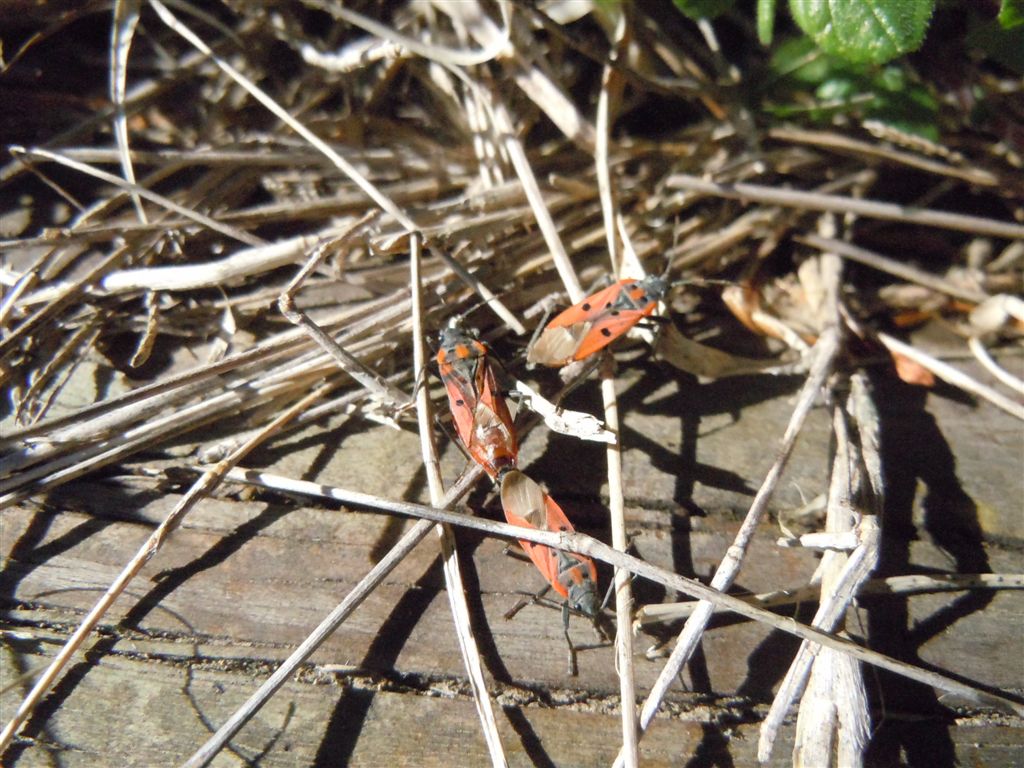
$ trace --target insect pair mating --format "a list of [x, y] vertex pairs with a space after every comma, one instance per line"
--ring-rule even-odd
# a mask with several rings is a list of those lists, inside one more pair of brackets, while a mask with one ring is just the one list
[[[554, 532], [575, 530], [561, 508], [539, 485], [517, 469], [518, 442], [513, 419], [502, 384], [503, 377], [487, 346], [455, 317], [443, 331], [436, 362], [447, 393], [457, 436], [471, 458], [500, 485], [500, 494], [506, 519], [511, 524]], [[642, 319], [650, 315], [666, 291], [667, 283], [657, 276], [639, 280], [623, 280], [596, 293], [557, 316], [545, 328], [527, 356], [530, 362], [558, 366], [588, 357], [628, 331]], [[563, 622], [568, 640], [568, 607], [595, 618], [599, 610], [596, 567], [590, 558], [521, 540], [520, 545], [553, 589], [564, 598]]]
[[[488, 347], [464, 327], [457, 318], [441, 333], [441, 344], [436, 360], [447, 394], [457, 436], [469, 455], [498, 483], [505, 517], [510, 524], [552, 532], [573, 531], [572, 525], [559, 505], [536, 483], [517, 469], [518, 442], [512, 415], [505, 398], [498, 364], [491, 355]], [[594, 618], [599, 610], [596, 568], [592, 560], [584, 556], [521, 540], [520, 545], [553, 589], [566, 600], [565, 605]], [[563, 613], [564, 624], [568, 624], [568, 610]]]

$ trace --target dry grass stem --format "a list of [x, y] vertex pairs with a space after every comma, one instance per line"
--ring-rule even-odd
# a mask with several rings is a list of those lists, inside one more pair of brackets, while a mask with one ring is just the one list
[[[633, 652], [633, 639], [631, 629], [633, 602], [630, 574], [617, 567], [614, 572], [616, 623], [615, 647], [616, 651], [616, 668], [619, 675], [623, 741], [622, 752], [624, 765], [632, 767], [639, 764], [638, 729]], [[608, 446], [606, 452], [608, 467], [609, 518], [612, 535], [612, 547], [624, 553], [629, 545], [626, 532], [624, 495], [620, 446], [616, 443]], [[601, 388], [606, 425], [614, 433], [621, 435], [614, 377], [614, 359], [607, 353], [602, 361]]]
[[991, 356], [981, 340], [977, 337], [970, 337], [968, 341], [968, 347], [975, 357], [991, 375], [1004, 385], [1012, 390], [1019, 397], [1024, 398], [1024, 380], [1015, 376], [997, 363]]
[[998, 177], [982, 169], [974, 168], [963, 168], [938, 162], [918, 155], [884, 146], [854, 139], [835, 132], [813, 131], [790, 128], [773, 128], [768, 132], [771, 137], [780, 140], [834, 149], [844, 152], [851, 152], [926, 171], [933, 174], [961, 179], [975, 185], [984, 186], [993, 186], [999, 183]]
[[914, 346], [905, 343], [886, 333], [879, 333], [878, 338], [886, 348], [907, 357], [948, 383], [989, 402], [993, 405], [1020, 420], [1024, 420], [1024, 404], [1016, 402], [990, 387], [978, 381], [952, 366]]
[[899, 261], [840, 240], [822, 237], [812, 233], [796, 238], [797, 240], [825, 251], [833, 252], [849, 259], [910, 282], [927, 287], [945, 294], [979, 304], [987, 298], [987, 294], [969, 286], [960, 285]]
[[[891, 595], [896, 596], [938, 592], [979, 590], [1024, 589], [1024, 574], [981, 574], [911, 575], [869, 579], [863, 582], [857, 592], [858, 597]], [[775, 591], [742, 596], [746, 600], [767, 609], [786, 609], [817, 600], [821, 589], [817, 584], [796, 589]], [[637, 630], [648, 625], [675, 621], [690, 617], [701, 603], [689, 601], [685, 602], [652, 604], [641, 606], [637, 611], [634, 626]]]
[[1024, 225], [1000, 222], [985, 218], [958, 214], [946, 211], [931, 210], [855, 198], [775, 188], [747, 183], [721, 184], [686, 175], [674, 175], [665, 181], [668, 187], [737, 199], [840, 214], [849, 214], [924, 226], [941, 228], [994, 237], [1012, 239], [1024, 239]]
[[[631, 624], [633, 609], [632, 585], [629, 573], [617, 568], [613, 575], [616, 619], [615, 662], [618, 674], [622, 727], [622, 757], [627, 768], [634, 768], [639, 764], [638, 729], [633, 643]], [[611, 274], [617, 277], [626, 277], [621, 271], [620, 251], [617, 245], [617, 197], [614, 192], [609, 166], [610, 125], [612, 116], [617, 110], [623, 84], [612, 68], [605, 67], [598, 105], [596, 132], [595, 164]], [[629, 545], [626, 529], [621, 447], [618, 441], [608, 445], [606, 452], [610, 526], [613, 547], [624, 552]], [[605, 419], [608, 429], [615, 434], [621, 434], [618, 406], [615, 388], [615, 362], [610, 353], [604, 353], [601, 363], [601, 392]], [[616, 50], [624, 50], [629, 44], [625, 14], [620, 14], [614, 36]]]
[[[111, 100], [114, 106], [114, 132], [125, 180], [133, 186], [136, 182], [135, 174], [130, 155], [129, 136], [126, 113], [124, 107], [127, 85], [127, 72], [130, 47], [140, 16], [141, 0], [116, 0], [114, 4], [114, 14], [110, 53], [110, 63], [111, 79], [110, 86]], [[148, 219], [138, 192], [132, 191], [131, 198], [141, 223], [147, 223]]]

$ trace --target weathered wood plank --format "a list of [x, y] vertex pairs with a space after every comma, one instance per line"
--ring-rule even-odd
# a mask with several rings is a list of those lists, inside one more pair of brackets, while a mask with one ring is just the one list
[[[466, 692], [442, 680], [417, 690], [359, 679], [337, 683], [328, 677], [307, 679], [290, 683], [255, 718], [213, 765], [223, 767], [253, 764], [258, 759], [261, 766], [349, 765], [354, 766], [479, 766], [489, 762]], [[247, 671], [183, 665], [139, 654], [135, 659], [112, 654], [78, 675], [75, 684], [34, 740], [22, 742], [10, 754], [11, 764], [23, 768], [58, 765], [73, 768], [107, 765], [156, 767], [177, 765], [210, 735], [210, 725], [221, 722], [242, 702], [253, 686]], [[500, 697], [499, 726], [512, 766], [556, 766], [570, 768], [610, 764], [616, 753], [619, 735], [612, 705], [585, 700], [552, 704], [508, 696]], [[701, 764], [755, 765], [756, 726], [722, 719], [723, 710], [705, 705], [689, 712], [659, 717], [642, 744], [643, 764], [656, 767]], [[956, 752], [963, 764], [1003, 768], [1018, 764], [1021, 731], [980, 720], [962, 719], [954, 730]], [[780, 768], [789, 764], [791, 729], [786, 728], [770, 765]], [[20, 658], [39, 659], [31, 653]]]
[[[344, 595], [397, 538], [409, 523], [366, 513], [330, 509], [231, 490], [198, 506], [111, 614], [95, 647], [100, 663], [78, 667], [47, 701], [18, 765], [51, 765], [50, 739], [62, 765], [171, 764], [194, 749]], [[356, 765], [409, 764], [482, 764], [486, 761], [451, 626], [433, 538], [414, 552], [313, 658], [313, 664], [238, 737], [246, 760], [272, 743], [261, 765], [327, 764], [338, 748]], [[715, 568], [768, 464], [789, 413], [784, 379], [756, 394], [743, 382], [698, 385], [640, 379], [629, 371], [622, 386], [629, 433], [624, 436], [630, 534], [639, 555], [678, 571], [706, 576]], [[992, 410], [932, 394], [919, 401], [883, 400], [890, 425], [888, 455], [904, 457], [892, 479], [887, 538], [889, 568], [1021, 572], [1024, 559], [1013, 541], [983, 541], [982, 532], [1011, 537], [1024, 493], [1020, 470], [1024, 433]], [[516, 764], [593, 765], [609, 760], [618, 734], [613, 659], [607, 646], [581, 652], [579, 678], [567, 678], [558, 612], [533, 604], [507, 622], [502, 614], [542, 582], [530, 565], [502, 554], [504, 544], [462, 531], [459, 542], [485, 667], [507, 712], [502, 724]], [[80, 481], [48, 495], [44, 505], [5, 510], [1, 527], [4, 681], [23, 668], [38, 668], [180, 496], [143, 478]], [[698, 752], [711, 759], [724, 749], [735, 766], [751, 766], [756, 721], [784, 670], [795, 643], [750, 624], [725, 621], [705, 636], [702, 657], [684, 675], [695, 695], [676, 691], [669, 697], [673, 714], [646, 743], [651, 765], [683, 765]], [[1019, 653], [1024, 595], [934, 595], [876, 601], [847, 622], [851, 633], [871, 631], [872, 641], [983, 685], [1024, 692]], [[416, 435], [348, 422], [325, 439], [321, 430], [292, 435], [252, 458], [249, 465], [385, 495], [424, 499]], [[894, 720], [926, 724], [894, 735], [896, 750], [946, 741], [961, 762], [1001, 766], [1024, 740], [1020, 723], [967, 717], [950, 726], [923, 696], [896, 686], [880, 705]], [[602, 449], [536, 433], [523, 446], [523, 463], [569, 509], [581, 529], [605, 537]], [[812, 553], [775, 547], [776, 528], [769, 522], [755, 542], [738, 584], [753, 591], [804, 585], [816, 563]], [[824, 413], [814, 412], [774, 508], [796, 507], [823, 489], [827, 434]], [[638, 690], [645, 693], [660, 668], [660, 662], [637, 659]], [[469, 503], [482, 514], [501, 515], [483, 485]], [[571, 629], [578, 643], [593, 643], [594, 632], [576, 618]], [[449, 448], [443, 467], [453, 478], [465, 461]], [[662, 591], [637, 583], [638, 601], [662, 601]], [[0, 700], [9, 713], [24, 686], [14, 686]], [[593, 409], [592, 392], [584, 388], [575, 406]], [[152, 466], [181, 465], [184, 445], [175, 459], [153, 459]], [[708, 724], [724, 716], [728, 730]]]

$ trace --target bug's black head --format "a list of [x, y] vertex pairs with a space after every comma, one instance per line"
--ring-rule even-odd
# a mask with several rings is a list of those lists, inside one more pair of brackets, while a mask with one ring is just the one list
[[587, 577], [583, 582], [572, 584], [569, 588], [568, 600], [571, 607], [580, 611], [590, 618], [596, 617], [600, 609], [600, 603], [594, 582]]
[[641, 280], [639, 284], [642, 287], [649, 298], [654, 301], [661, 301], [668, 290], [669, 284], [668, 280], [664, 276], [650, 275]]
[[479, 339], [479, 335], [476, 329], [465, 326], [461, 316], [456, 316], [449, 319], [448, 324], [439, 332], [439, 343], [441, 348], [452, 348], [460, 344], [469, 344]]

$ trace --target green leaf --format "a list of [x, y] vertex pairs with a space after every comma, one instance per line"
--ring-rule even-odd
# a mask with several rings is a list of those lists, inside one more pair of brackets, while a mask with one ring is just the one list
[[910, 76], [910, 70], [899, 64], [884, 66], [852, 62], [823, 52], [810, 38], [802, 37], [779, 41], [770, 60], [770, 76], [760, 86], [765, 97], [761, 108], [779, 118], [829, 125], [841, 121], [875, 120], [935, 141], [938, 137], [937, 119], [939, 104], [928, 88]]
[[704, 18], [713, 18], [729, 10], [734, 4], [735, 0], [673, 0], [677, 9], [689, 18], [696, 20]]
[[832, 62], [808, 37], [800, 36], [784, 40], [776, 47], [771, 56], [769, 64], [771, 71], [778, 77], [790, 79], [800, 83], [815, 85], [821, 83], [832, 69]]
[[935, 0], [790, 0], [790, 11], [799, 27], [826, 52], [853, 62], [881, 64], [918, 48], [922, 42], [935, 5]]
[[758, 37], [761, 44], [766, 47], [772, 44], [776, 6], [776, 0], [757, 0], [756, 20]]
[[1024, 0], [1002, 0], [998, 18], [999, 24], [1006, 30], [1012, 29], [1019, 26], [1024, 25]]

